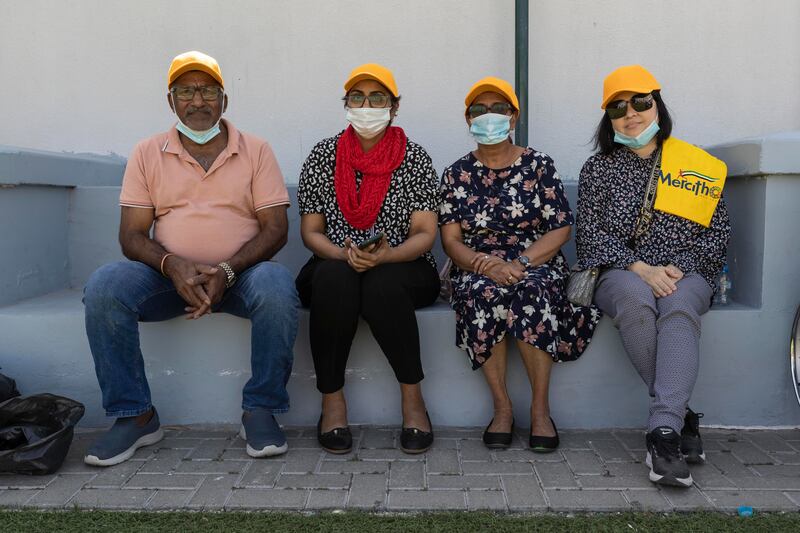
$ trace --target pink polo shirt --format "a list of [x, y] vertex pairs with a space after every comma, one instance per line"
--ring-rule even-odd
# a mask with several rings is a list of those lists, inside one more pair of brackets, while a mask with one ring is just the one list
[[196, 262], [213, 265], [228, 259], [261, 230], [255, 212], [270, 207], [289, 204], [289, 196], [277, 161], [269, 145], [260, 138], [238, 131], [229, 121], [222, 119], [228, 133], [228, 144], [207, 172], [198, 164], [184, 148], [175, 128], [142, 141], [136, 145], [126, 166], [120, 198], [120, 206], [154, 209], [154, 239], [168, 251]]

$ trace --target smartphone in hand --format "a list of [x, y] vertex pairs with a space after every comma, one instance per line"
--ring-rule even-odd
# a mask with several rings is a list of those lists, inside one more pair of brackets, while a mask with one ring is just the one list
[[362, 250], [363, 250], [371, 245], [379, 243], [384, 237], [384, 232], [379, 232], [374, 235], [363, 241], [357, 244], [357, 247]]

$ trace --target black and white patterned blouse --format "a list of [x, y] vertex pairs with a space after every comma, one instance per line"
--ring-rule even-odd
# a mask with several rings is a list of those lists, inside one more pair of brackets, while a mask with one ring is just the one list
[[645, 189], [649, 181], [657, 150], [648, 158], [642, 158], [627, 148], [619, 148], [607, 155], [596, 154], [587, 160], [580, 172], [577, 211], [576, 237], [578, 268], [602, 267], [624, 269], [639, 260], [651, 265], [665, 266], [672, 263], [686, 274], [693, 272], [700, 274], [712, 287], [726, 260], [726, 252], [731, 228], [724, 199], [720, 199], [708, 228], [682, 217], [655, 210], [653, 221], [647, 234], [640, 238], [634, 250], [625, 245], [632, 235], [644, 198]]
[[[432, 160], [422, 147], [409, 140], [406, 146], [406, 154], [401, 164], [393, 173], [388, 191], [374, 226], [375, 230], [384, 232], [390, 245], [396, 248], [408, 238], [412, 211], [430, 211], [438, 213], [439, 209], [438, 175], [433, 167]], [[338, 206], [334, 184], [334, 175], [337, 146], [341, 134], [325, 139], [316, 144], [304, 163], [299, 177], [298, 198], [299, 211], [301, 215], [316, 213], [326, 217], [326, 235], [334, 245], [342, 247], [347, 236], [357, 243], [370, 237], [370, 231], [353, 228], [347, 221]], [[429, 251], [424, 256], [435, 269], [437, 263]], [[362, 175], [356, 171], [356, 182], [360, 185]]]

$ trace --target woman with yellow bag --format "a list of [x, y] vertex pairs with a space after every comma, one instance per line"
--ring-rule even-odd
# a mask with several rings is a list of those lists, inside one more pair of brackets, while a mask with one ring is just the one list
[[693, 483], [687, 463], [701, 463], [705, 458], [699, 433], [699, 416], [687, 407], [697, 378], [699, 359], [700, 318], [709, 308], [715, 287], [715, 281], [725, 262], [730, 226], [726, 207], [721, 195], [726, 175], [725, 164], [695, 146], [671, 137], [672, 121], [660, 93], [661, 86], [650, 72], [638, 65], [620, 67], [605, 78], [601, 108], [605, 111], [595, 133], [595, 153], [584, 165], [580, 174], [576, 238], [579, 270], [599, 269], [594, 302], [613, 319], [630, 359], [649, 389], [650, 403], [646, 448], [651, 482], [688, 487]]

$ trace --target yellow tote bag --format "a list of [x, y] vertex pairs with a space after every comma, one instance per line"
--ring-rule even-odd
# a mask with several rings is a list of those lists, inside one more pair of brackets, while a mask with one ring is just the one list
[[708, 227], [722, 193], [727, 175], [727, 168], [725, 163], [697, 147], [674, 137], [670, 137], [663, 143], [661, 169], [658, 181], [654, 208], [658, 210], [688, 219]]

